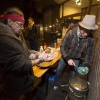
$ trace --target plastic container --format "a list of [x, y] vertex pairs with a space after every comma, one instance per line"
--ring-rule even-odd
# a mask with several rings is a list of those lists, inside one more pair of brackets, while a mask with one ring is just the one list
[[42, 53], [44, 51], [43, 46], [40, 46], [40, 53]]

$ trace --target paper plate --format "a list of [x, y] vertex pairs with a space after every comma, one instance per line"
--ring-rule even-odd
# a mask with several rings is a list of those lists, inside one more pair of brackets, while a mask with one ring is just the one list
[[88, 74], [88, 70], [84, 67], [83, 66], [79, 66], [77, 69], [78, 74], [83, 75], [83, 76]]
[[51, 66], [51, 62], [43, 62], [36, 65], [38, 66], [38, 67], [46, 69], [44, 68], [47, 68]]

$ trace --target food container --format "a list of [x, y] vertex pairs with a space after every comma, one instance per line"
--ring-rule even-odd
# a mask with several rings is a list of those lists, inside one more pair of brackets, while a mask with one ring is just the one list
[[85, 100], [84, 97], [85, 99], [88, 93], [89, 87], [89, 82], [85, 81], [87, 80], [82, 79], [77, 76], [73, 76], [75, 77], [70, 78], [69, 82], [69, 86], [68, 93], [70, 99], [73, 100]]
[[89, 71], [84, 67], [83, 66], [79, 66], [78, 68], [77, 66], [77, 72], [78, 74], [83, 76], [87, 75]]

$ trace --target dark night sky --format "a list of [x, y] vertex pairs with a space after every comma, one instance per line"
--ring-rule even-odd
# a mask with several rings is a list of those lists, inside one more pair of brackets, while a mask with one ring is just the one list
[[[14, 7], [13, 6], [20, 8], [23, 12], [25, 16], [26, 22], [27, 20], [27, 18], [31, 16], [32, 18], [33, 16], [33, 19], [37, 21], [42, 20], [43, 16], [42, 18], [43, 15], [43, 12], [39, 12], [37, 11], [41, 9], [41, 7], [45, 7], [43, 8], [45, 12], [47, 9], [48, 11], [47, 7], [50, 7], [55, 5], [55, 4], [53, 0], [0, 0], [0, 15], [1, 15], [3, 11], [10, 7]], [[37, 1], [39, 2], [36, 2]], [[48, 2], [50, 3], [47, 3]]]
[[6, 9], [13, 6], [19, 7], [22, 11], [23, 9], [23, 0], [0, 0], [0, 14]]
[[29, 16], [30, 16], [34, 18], [35, 19], [41, 19], [42, 17], [40, 12], [39, 14], [35, 8], [36, 3], [33, 2], [33, 0], [0, 0], [0, 15], [1, 15], [3, 11], [10, 7], [14, 7], [13, 6], [20, 8], [23, 12], [25, 16], [26, 21]]

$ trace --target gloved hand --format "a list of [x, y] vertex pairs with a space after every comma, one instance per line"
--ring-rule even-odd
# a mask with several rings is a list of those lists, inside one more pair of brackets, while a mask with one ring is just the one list
[[88, 67], [79, 66], [77, 69], [78, 74], [83, 75], [87, 75], [89, 71], [89, 69], [87, 69]]
[[45, 61], [49, 61], [54, 59], [54, 57], [52, 53], [46, 54], [44, 50], [42, 54], [40, 54], [38, 58], [43, 58], [44, 60]]

